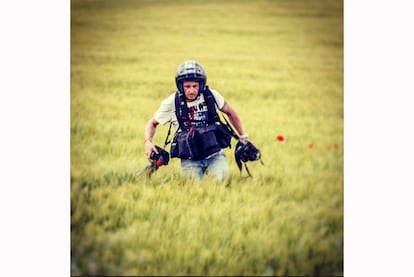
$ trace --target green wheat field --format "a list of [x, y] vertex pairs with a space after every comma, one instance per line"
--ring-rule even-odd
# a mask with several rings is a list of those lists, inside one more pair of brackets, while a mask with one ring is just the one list
[[[344, 251], [344, 193], [343, 2], [335, 0], [181, 1], [119, 0], [71, 0], [71, 123], [71, 182], [70, 196], [71, 228], [71, 275], [211, 275], [342, 276]], [[227, 183], [218, 184], [207, 176], [200, 182], [188, 180], [181, 176], [179, 159], [172, 159], [169, 165], [160, 168], [151, 179], [136, 174], [148, 164], [144, 151], [144, 127], [164, 98], [175, 90], [174, 74], [178, 65], [189, 58], [199, 61], [206, 68], [208, 85], [220, 92], [239, 114], [246, 132], [262, 153], [263, 166], [260, 162], [248, 162], [252, 178], [244, 171], [240, 174], [234, 159], [234, 148], [225, 149], [232, 177]], [[168, 125], [157, 127], [154, 143], [163, 147]]]

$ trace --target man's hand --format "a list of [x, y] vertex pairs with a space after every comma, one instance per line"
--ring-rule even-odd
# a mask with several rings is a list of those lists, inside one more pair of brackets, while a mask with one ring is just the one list
[[247, 134], [243, 134], [239, 136], [239, 138], [240, 142], [244, 144], [248, 142], [248, 138], [249, 138]]
[[151, 160], [150, 156], [152, 151], [156, 152], [157, 154], [158, 152], [157, 150], [151, 141], [147, 140], [145, 143], [145, 152], [148, 160], [151, 162]]

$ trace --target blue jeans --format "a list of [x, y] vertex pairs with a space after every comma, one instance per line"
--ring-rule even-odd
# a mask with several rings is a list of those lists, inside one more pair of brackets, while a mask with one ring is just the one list
[[218, 181], [222, 181], [229, 176], [229, 167], [227, 163], [225, 154], [223, 150], [220, 151], [211, 155], [205, 159], [197, 161], [186, 159], [181, 159], [181, 167], [184, 174], [190, 177], [200, 180], [202, 179], [204, 173], [208, 174], [207, 175], [215, 177]]

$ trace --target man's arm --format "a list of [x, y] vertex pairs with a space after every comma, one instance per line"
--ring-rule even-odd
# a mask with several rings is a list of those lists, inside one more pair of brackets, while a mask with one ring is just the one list
[[145, 129], [145, 152], [148, 159], [149, 161], [150, 159], [150, 155], [152, 151], [158, 152], [152, 142], [153, 137], [155, 133], [157, 125], [160, 124], [153, 118], [146, 124]]
[[225, 103], [222, 109], [220, 110], [223, 112], [227, 115], [231, 123], [237, 131], [239, 135], [240, 138], [243, 142], [247, 140], [248, 136], [244, 133], [241, 121], [236, 111], [226, 102]]

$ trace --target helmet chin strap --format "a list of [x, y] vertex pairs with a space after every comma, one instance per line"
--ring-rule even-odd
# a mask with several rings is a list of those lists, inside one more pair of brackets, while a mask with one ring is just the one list
[[199, 100], [200, 94], [201, 93], [197, 93], [197, 96], [193, 99], [192, 100], [187, 98], [185, 95], [185, 99], [188, 101], [186, 102], [192, 102], [197, 100], [198, 98]]

